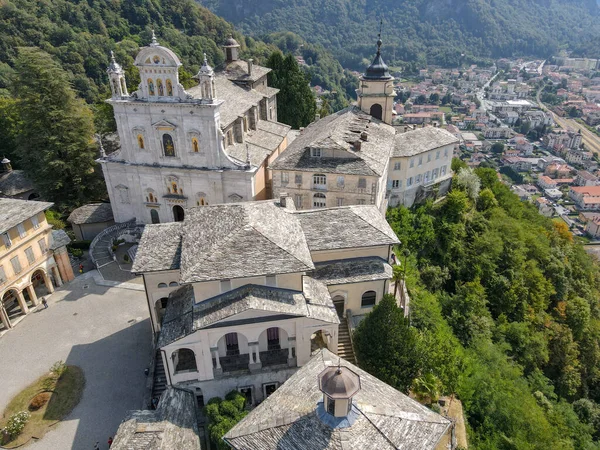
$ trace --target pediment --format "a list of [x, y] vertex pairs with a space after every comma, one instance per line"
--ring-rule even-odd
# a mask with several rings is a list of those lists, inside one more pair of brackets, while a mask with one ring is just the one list
[[178, 127], [176, 125], [165, 120], [161, 120], [152, 124], [152, 126], [157, 129], [162, 130], [174, 130]]

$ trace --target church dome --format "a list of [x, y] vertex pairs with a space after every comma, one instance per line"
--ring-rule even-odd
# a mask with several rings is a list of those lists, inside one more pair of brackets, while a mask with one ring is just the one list
[[346, 367], [337, 366], [333, 366], [324, 370], [319, 376], [319, 387], [321, 391], [331, 399], [347, 399], [353, 397], [360, 389], [360, 377], [352, 371]]
[[228, 39], [225, 42], [224, 47], [238, 47], [240, 46], [238, 42], [233, 38], [233, 35], [230, 35]]
[[381, 39], [378, 39], [377, 44], [377, 52], [375, 57], [371, 65], [367, 68], [363, 77], [366, 79], [379, 80], [384, 80], [392, 78], [389, 72], [388, 66], [386, 65], [381, 56], [381, 47], [382, 43]]

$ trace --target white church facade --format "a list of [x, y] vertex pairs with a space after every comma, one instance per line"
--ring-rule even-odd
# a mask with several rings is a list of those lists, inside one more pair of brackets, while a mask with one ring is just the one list
[[269, 88], [266, 80], [269, 69], [239, 59], [239, 44], [231, 37], [225, 44], [226, 61], [222, 70], [214, 71], [206, 60], [197, 75], [198, 85], [187, 90], [179, 83], [178, 70], [182, 63], [173, 51], [160, 45], [153, 35], [152, 44], [141, 49], [135, 61], [141, 80], [138, 90], [129, 95], [122, 69], [113, 58], [108, 70], [112, 94], [108, 102], [113, 106], [120, 142], [120, 150], [100, 159], [116, 223], [134, 219], [139, 223], [157, 223], [183, 220], [185, 207], [263, 199], [270, 198], [270, 182], [267, 167], [287, 145], [288, 126], [277, 122], [277, 89]]

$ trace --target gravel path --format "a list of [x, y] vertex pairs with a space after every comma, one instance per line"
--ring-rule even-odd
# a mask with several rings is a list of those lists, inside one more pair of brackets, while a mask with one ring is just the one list
[[113, 436], [127, 411], [141, 408], [145, 382], [144, 370], [149, 363], [151, 354], [151, 332], [146, 301], [144, 292], [95, 285], [93, 279], [79, 278], [59, 289], [48, 299], [49, 307], [32, 312], [15, 327], [0, 338], [0, 378], [2, 385], [0, 392], [0, 408], [4, 408], [13, 396], [48, 370], [55, 361], [62, 360], [69, 364], [78, 365], [85, 371], [86, 383], [82, 401], [68, 417], [41, 440], [26, 448], [36, 450], [93, 449], [94, 443], [99, 440], [101, 449], [106, 449], [108, 437]]

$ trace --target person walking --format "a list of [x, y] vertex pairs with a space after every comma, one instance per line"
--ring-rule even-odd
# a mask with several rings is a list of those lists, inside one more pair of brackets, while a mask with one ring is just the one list
[[48, 308], [48, 304], [46, 299], [44, 298], [46, 297], [42, 297], [41, 302], [46, 310]]
[[80, 263], [79, 266], [79, 271], [82, 275], [84, 267], [82, 263]]
[[111, 447], [113, 442], [113, 438], [111, 437], [109, 437], [108, 441], [108, 445], [109, 449]]

